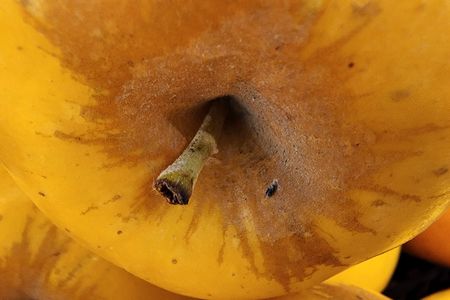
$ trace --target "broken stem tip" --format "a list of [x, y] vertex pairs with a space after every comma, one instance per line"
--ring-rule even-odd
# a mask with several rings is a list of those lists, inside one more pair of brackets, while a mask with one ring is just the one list
[[208, 113], [205, 117], [198, 131], [190, 143], [180, 156], [159, 175], [154, 183], [154, 187], [161, 195], [165, 197], [170, 204], [177, 204], [184, 205], [188, 204], [191, 195], [197, 179], [206, 161], [209, 157], [217, 152], [217, 143], [220, 136], [225, 119], [228, 112], [228, 105], [225, 99], [220, 99], [213, 102]]

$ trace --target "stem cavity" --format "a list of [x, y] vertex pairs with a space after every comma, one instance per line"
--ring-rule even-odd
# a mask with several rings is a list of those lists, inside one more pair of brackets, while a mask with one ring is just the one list
[[217, 145], [228, 110], [227, 99], [221, 98], [212, 102], [210, 109], [199, 129], [190, 143], [180, 156], [159, 175], [154, 183], [154, 188], [172, 204], [187, 205], [198, 177], [207, 159], [212, 155], [218, 152]]

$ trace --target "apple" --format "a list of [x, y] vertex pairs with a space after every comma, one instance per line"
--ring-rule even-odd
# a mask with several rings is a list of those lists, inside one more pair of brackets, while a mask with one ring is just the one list
[[[85, 300], [112, 299], [189, 299], [185, 297], [167, 292], [148, 283], [96, 256], [71, 239], [65, 232], [56, 228], [18, 188], [4, 169], [0, 167], [0, 233], [2, 237], [0, 244], [0, 299], [81, 299]], [[344, 293], [365, 295], [370, 293], [354, 287], [347, 287], [355, 281], [349, 276], [341, 276], [332, 283], [318, 285], [309, 290], [297, 295], [288, 296], [287, 299], [305, 299], [306, 294], [308, 298], [326, 294], [332, 296]], [[355, 271], [362, 275], [360, 265]], [[367, 265], [370, 260], [361, 264]], [[352, 270], [351, 268], [344, 273]]]
[[450, 289], [446, 289], [448, 290], [442, 290], [444, 291], [437, 292], [424, 298], [424, 300], [444, 300], [449, 299], [450, 295]]
[[421, 258], [450, 268], [450, 238], [448, 234], [450, 230], [450, 211], [448, 210], [423, 232], [407, 243], [405, 245], [405, 251]]
[[377, 292], [369, 290], [356, 286], [349, 284], [327, 283], [323, 283], [310, 288], [305, 290], [297, 294], [289, 295], [271, 299], [276, 300], [322, 300], [334, 299], [343, 300], [351, 299], [366, 300], [386, 300], [391, 299]]
[[326, 281], [328, 283], [337, 283], [351, 285], [369, 290], [381, 292], [386, 288], [394, 272], [398, 262], [401, 250], [401, 246], [381, 254], [349, 268], [340, 273], [337, 274]]
[[[93, 252], [143, 279], [171, 291], [200, 298], [249, 299], [280, 296], [312, 286], [353, 265], [406, 242], [430, 224], [449, 205], [450, 129], [450, 42], [446, 28], [450, 28], [449, 1], [311, 1], [147, 1], [3, 0], [0, 5], [0, 158], [23, 191], [59, 227], [67, 230]], [[192, 174], [191, 197], [177, 197], [188, 205], [171, 205], [153, 187], [189, 145], [218, 99], [225, 101], [229, 111], [221, 129], [212, 137]]]
[[115, 300], [130, 299], [137, 300], [156, 299], [181, 300], [189, 298], [167, 292], [148, 283], [96, 256], [74, 241], [62, 230], [57, 229], [35, 206], [19, 189], [4, 169], [0, 167], [0, 234], [1, 238], [0, 245], [0, 299], [70, 299], [97, 300], [102, 299]]

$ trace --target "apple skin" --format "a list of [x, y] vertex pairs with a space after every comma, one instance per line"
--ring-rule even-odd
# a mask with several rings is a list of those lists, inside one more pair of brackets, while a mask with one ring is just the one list
[[401, 246], [393, 249], [367, 260], [351, 267], [325, 281], [328, 283], [338, 283], [356, 286], [362, 288], [373, 291], [381, 292], [386, 288], [396, 268], [399, 258], [401, 250]]
[[450, 211], [448, 210], [441, 216], [430, 226], [423, 232], [410, 241], [405, 246], [405, 251], [409, 253], [432, 262], [448, 267], [450, 267], [450, 238], [448, 234], [450, 229]]
[[148, 283], [115, 266], [90, 252], [70, 238], [67, 233], [56, 228], [19, 189], [4, 168], [0, 168], [0, 299], [37, 299], [60, 300], [66, 299], [73, 300], [112, 300], [131, 299], [142, 300], [151, 299], [188, 300], [189, 298], [167, 292]]
[[321, 284], [314, 286], [299, 293], [295, 294], [272, 298], [272, 300], [303, 300], [305, 299], [310, 300], [343, 299], [376, 300], [388, 300], [391, 299], [379, 293], [372, 290], [367, 290], [360, 287], [349, 284], [337, 283], [321, 283]]
[[[89, 1], [82, 4], [77, 1], [5, 1], [0, 2], [0, 138], [0, 158], [20, 187], [53, 222], [66, 230], [97, 254], [145, 280], [178, 293], [203, 298], [258, 298], [276, 296], [311, 286], [348, 267], [408, 241], [437, 217], [449, 205], [449, 171], [450, 163], [450, 85], [450, 42], [446, 31], [436, 28], [450, 28], [449, 1], [284, 1], [280, 4], [268, 1], [206, 1], [198, 2], [172, 1]], [[233, 96], [234, 109], [225, 126], [218, 152], [203, 169], [188, 207], [172, 207], [151, 188], [154, 180], [183, 150], [197, 130], [210, 100], [223, 95]], [[269, 198], [264, 193], [274, 179], [280, 184], [276, 194]]]
[[450, 295], [450, 289], [446, 289], [448, 290], [445, 290], [435, 293], [424, 298], [424, 300], [444, 300], [449, 299]]
[[[0, 252], [0, 299], [58, 299], [109, 300], [129, 298], [138, 300], [144, 299], [188, 300], [193, 299], [167, 292], [152, 285], [111, 264], [88, 251], [69, 237], [66, 232], [58, 229], [44, 216], [16, 185], [4, 168], [0, 168], [0, 233], [2, 237]], [[319, 285], [299, 294], [279, 298], [279, 300], [296, 299], [312, 299], [329, 296], [354, 295], [364, 296], [368, 299], [384, 299], [354, 286], [348, 286], [353, 279], [347, 277], [337, 282]]]

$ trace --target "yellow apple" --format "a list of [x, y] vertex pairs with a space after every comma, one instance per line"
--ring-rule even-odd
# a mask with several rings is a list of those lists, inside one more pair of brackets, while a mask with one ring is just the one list
[[450, 267], [450, 238], [449, 234], [450, 230], [450, 210], [447, 210], [444, 214], [423, 232], [410, 241], [405, 246], [405, 250], [409, 253], [435, 263], [448, 267]]
[[0, 167], [0, 299], [8, 300], [13, 299], [41, 299], [56, 300], [60, 299], [75, 300], [120, 300], [124, 299], [143, 300], [154, 299], [183, 300], [188, 298], [170, 293], [154, 286], [142, 280], [96, 256], [69, 238], [65, 232], [56, 228], [34, 205], [18, 188], [4, 169]]
[[[81, 299], [85, 300], [142, 299], [189, 299], [189, 298], [169, 293], [150, 284], [111, 264], [89, 252], [75, 242], [63, 231], [58, 229], [52, 224], [48, 220], [18, 188], [4, 169], [0, 167], [0, 233], [2, 237], [0, 244], [0, 299]], [[297, 299], [320, 299], [324, 297], [348, 295], [358, 295], [364, 299], [383, 299], [359, 287], [349, 285], [354, 283], [354, 276], [344, 276], [340, 274], [332, 278], [333, 282], [316, 286], [301, 293], [279, 298], [280, 300]], [[377, 257], [351, 268], [343, 273], [358, 272], [361, 276], [363, 267], [371, 265], [371, 270]], [[379, 257], [392, 256], [393, 250]]]
[[353, 266], [327, 280], [330, 283], [339, 283], [357, 286], [369, 290], [381, 292], [385, 289], [391, 278], [395, 270], [400, 254], [401, 247], [398, 247], [391, 250]]
[[[96, 254], [149, 282], [178, 293], [203, 298], [230, 298], [234, 299], [275, 297], [313, 285], [348, 267], [403, 243], [425, 228], [449, 203], [450, 129], [450, 42], [446, 28], [450, 28], [450, 3], [444, 0], [428, 1], [349, 0], [337, 1], [302, 0], [272, 1], [257, 0], [221, 1], [95, 0], [89, 1], [1, 0], [0, 11], [0, 158], [21, 188], [58, 227], [64, 228]], [[153, 187], [156, 178], [184, 151], [202, 122], [211, 101], [226, 96], [230, 110], [217, 145], [218, 152], [207, 160], [195, 184], [188, 206], [171, 206]]]
[[446, 300], [450, 299], [450, 289], [446, 289], [448, 290], [445, 290], [435, 293], [424, 298], [423, 300]]
[[273, 300], [327, 300], [331, 299], [340, 300], [348, 300], [352, 299], [363, 300], [386, 300], [391, 299], [377, 292], [369, 290], [364, 289], [350, 284], [328, 283], [323, 283], [313, 287], [296, 294], [273, 298]]

